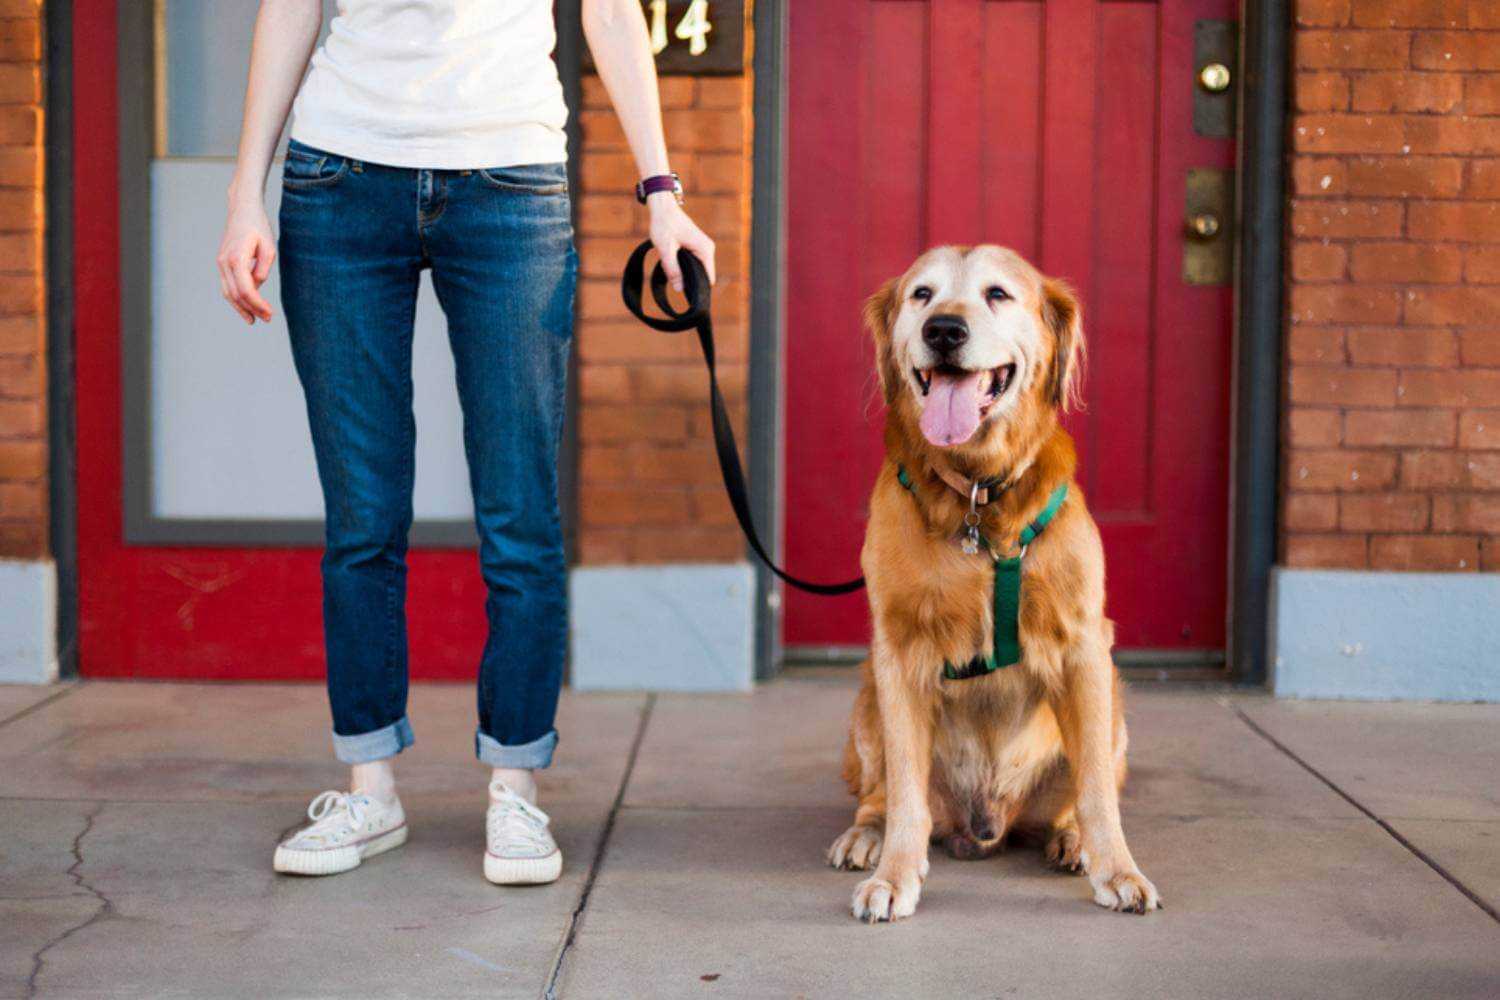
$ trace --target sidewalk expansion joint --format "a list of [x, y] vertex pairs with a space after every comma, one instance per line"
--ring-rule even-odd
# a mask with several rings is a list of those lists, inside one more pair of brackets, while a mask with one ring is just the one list
[[69, 695], [78, 689], [79, 685], [77, 681], [68, 683], [64, 687], [33, 704], [26, 707], [0, 720], [0, 727], [6, 726], [38, 711]]
[[1350, 794], [1258, 724], [1237, 705], [1227, 705], [1247, 727], [1301, 767], [1378, 826], [1415, 857], [1424, 863], [1494, 921], [1500, 924], [1500, 912], [1462, 882], [1435, 859], [1412, 842], [1381, 817]]
[[542, 994], [542, 1000], [556, 1000], [565, 961], [575, 942], [576, 936], [597, 878], [602, 868], [618, 815], [622, 809], [624, 800], [654, 708], [657, 696], [654, 692], [647, 695], [619, 785], [597, 842], [592, 860], [576, 905], [568, 920], [563, 938]]

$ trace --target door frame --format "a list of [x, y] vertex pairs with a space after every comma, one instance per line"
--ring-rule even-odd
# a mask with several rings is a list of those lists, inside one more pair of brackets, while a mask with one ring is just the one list
[[1241, 684], [1264, 685], [1267, 675], [1270, 570], [1276, 559], [1280, 458], [1280, 395], [1285, 283], [1283, 249], [1287, 190], [1285, 144], [1288, 115], [1288, 50], [1291, 16], [1287, 0], [1242, 0], [1238, 154], [1239, 250], [1237, 262], [1231, 459], [1228, 671]]
[[[1270, 570], [1276, 553], [1283, 294], [1283, 224], [1286, 193], [1284, 160], [1290, 15], [1286, 0], [1240, 0], [1240, 102], [1236, 137], [1239, 228], [1234, 293], [1231, 456], [1230, 460], [1227, 634], [1224, 671], [1235, 682], [1258, 685], [1265, 683]], [[786, 52], [788, 0], [759, 0], [755, 6], [755, 140], [751, 294], [750, 420], [752, 501], [758, 525], [772, 526], [773, 553], [780, 553], [784, 467], [781, 460], [784, 405], [784, 312]], [[783, 658], [777, 581], [757, 562], [757, 677], [774, 674]], [[810, 650], [836, 661], [844, 650]], [[1198, 659], [1170, 665], [1202, 669]]]
[[74, 69], [72, 40], [74, 17], [73, 0], [55, 0], [44, 5], [45, 85], [44, 183], [46, 296], [46, 343], [49, 474], [49, 545], [56, 566], [57, 646], [60, 677], [69, 678], [78, 674], [78, 497], [76, 469], [74, 297], [73, 208], [74, 185], [73, 138]]
[[[783, 352], [785, 322], [786, 166], [786, 61], [789, 0], [756, 0], [753, 11], [753, 121], [748, 400], [749, 490], [752, 515], [774, 559], [781, 562], [784, 507], [782, 486], [784, 470], [782, 441], [785, 387]], [[772, 678], [781, 668], [781, 583], [746, 545], [745, 555], [756, 571], [753, 652], [757, 680]]]

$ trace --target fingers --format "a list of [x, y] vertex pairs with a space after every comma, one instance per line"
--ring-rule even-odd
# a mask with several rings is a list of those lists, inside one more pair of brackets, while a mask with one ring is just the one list
[[230, 284], [234, 295], [233, 302], [245, 312], [268, 323], [272, 317], [272, 309], [259, 292], [258, 287], [264, 279], [257, 276], [261, 268], [255, 265], [266, 253], [266, 248], [262, 240], [252, 240], [237, 254], [231, 257], [228, 267]]
[[235, 310], [246, 323], [253, 325], [254, 317], [238, 302], [232, 279], [227, 256], [221, 253], [216, 263], [219, 271], [221, 291], [221, 295]]
[[682, 292], [684, 287], [678, 256], [679, 249], [685, 249], [692, 253], [703, 265], [711, 286], [716, 281], [715, 264], [715, 248], [712, 240], [700, 231], [687, 235], [679, 241], [670, 237], [664, 237], [654, 241], [661, 259], [663, 269], [673, 290]]
[[711, 285], [716, 282], [715, 258], [715, 245], [711, 239], [700, 231], [695, 234], [691, 238], [683, 240], [683, 245], [701, 261], [705, 269]]
[[273, 311], [258, 289], [268, 278], [276, 257], [275, 241], [267, 233], [252, 231], [227, 236], [216, 259], [219, 274], [221, 295], [249, 325], [257, 319], [268, 322], [273, 318]]
[[269, 322], [272, 314], [268, 303], [260, 296], [255, 279], [252, 273], [251, 260], [247, 255], [231, 263], [231, 279], [236, 295], [236, 303], [257, 318]]
[[675, 239], [665, 238], [656, 242], [656, 247], [660, 257], [661, 265], [668, 279], [669, 285], [674, 291], [682, 292], [684, 287], [680, 265], [677, 258], [679, 244]]
[[257, 250], [257, 261], [253, 272], [257, 286], [264, 283], [269, 276], [277, 254], [274, 244], [268, 244], [262, 239]]

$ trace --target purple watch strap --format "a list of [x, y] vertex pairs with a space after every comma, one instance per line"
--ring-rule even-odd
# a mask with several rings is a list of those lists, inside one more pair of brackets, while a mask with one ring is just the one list
[[677, 192], [680, 188], [680, 182], [676, 174], [665, 174], [652, 176], [644, 179], [637, 184], [637, 196], [639, 201], [644, 203], [651, 194], [662, 192]]

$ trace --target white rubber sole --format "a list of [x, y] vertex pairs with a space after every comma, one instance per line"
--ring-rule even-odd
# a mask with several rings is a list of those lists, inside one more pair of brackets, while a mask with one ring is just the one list
[[407, 841], [408, 828], [404, 823], [397, 828], [358, 843], [330, 849], [294, 849], [281, 845], [277, 847], [273, 861], [274, 871], [281, 873], [314, 876], [332, 875], [348, 871], [359, 866], [363, 860], [401, 846]]
[[562, 865], [562, 854], [560, 849], [545, 857], [512, 859], [502, 858], [486, 852], [484, 859], [484, 874], [487, 880], [498, 885], [545, 884], [556, 881], [560, 876]]

